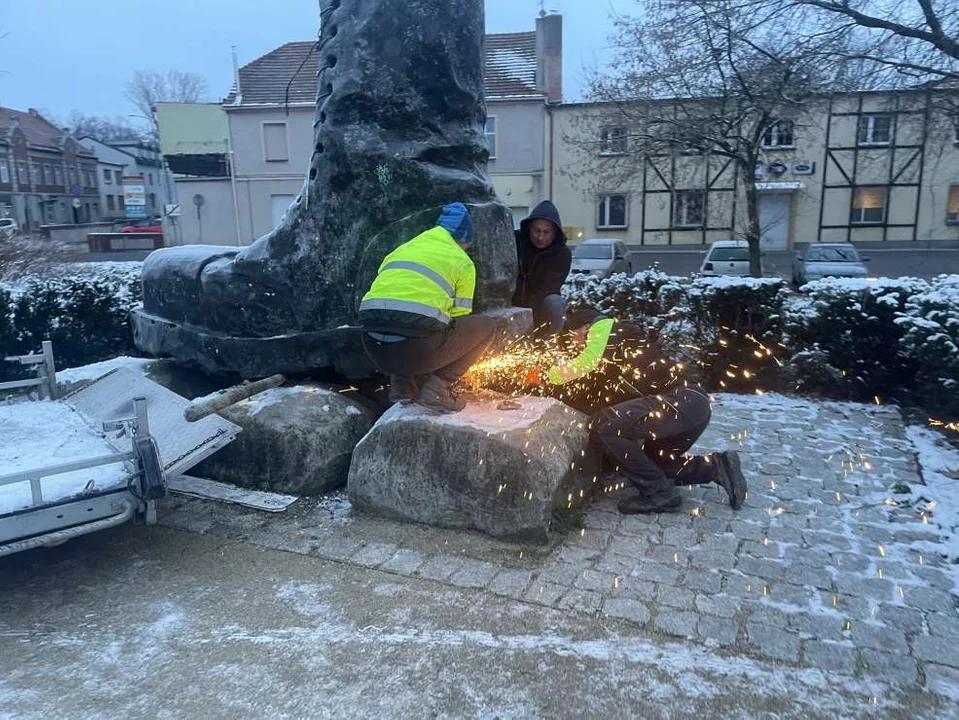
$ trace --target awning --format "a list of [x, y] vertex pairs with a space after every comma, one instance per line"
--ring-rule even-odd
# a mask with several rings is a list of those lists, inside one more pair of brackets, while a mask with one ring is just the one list
[[785, 191], [802, 190], [806, 187], [804, 183], [800, 181], [769, 181], [765, 182], [756, 182], [755, 185], [757, 190], [764, 191]]

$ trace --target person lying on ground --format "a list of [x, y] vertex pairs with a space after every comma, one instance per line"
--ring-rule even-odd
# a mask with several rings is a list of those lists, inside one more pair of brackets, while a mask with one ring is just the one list
[[441, 412], [456, 412], [465, 406], [464, 402], [451, 394], [450, 387], [485, 351], [493, 339], [495, 327], [490, 317], [471, 315], [476, 278], [475, 267], [467, 252], [475, 240], [470, 214], [462, 203], [452, 203], [443, 208], [435, 226], [399, 246], [384, 259], [368, 292], [363, 296], [359, 310], [364, 350], [377, 369], [390, 376], [390, 399], [394, 402], [413, 402]]

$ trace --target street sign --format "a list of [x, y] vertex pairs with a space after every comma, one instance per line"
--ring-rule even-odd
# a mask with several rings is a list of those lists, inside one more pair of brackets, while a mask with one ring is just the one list
[[181, 213], [181, 207], [179, 203], [175, 203], [171, 204], [165, 204], [165, 215], [168, 217], [179, 217]]
[[147, 208], [144, 182], [142, 176], [124, 176], [123, 179], [125, 218], [147, 218]]

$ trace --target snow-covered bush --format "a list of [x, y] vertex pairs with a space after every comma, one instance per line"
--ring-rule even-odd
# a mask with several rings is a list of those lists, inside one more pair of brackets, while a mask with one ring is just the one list
[[571, 310], [583, 307], [592, 307], [616, 319], [629, 319], [636, 323], [657, 322], [667, 309], [660, 305], [660, 293], [664, 285], [676, 283], [679, 278], [672, 277], [656, 269], [648, 269], [631, 276], [621, 273], [615, 274], [608, 278], [601, 279], [585, 274], [571, 274], [562, 290]]
[[941, 275], [933, 280], [927, 290], [912, 295], [906, 303], [906, 313], [894, 321], [902, 331], [901, 346], [904, 352], [916, 365], [916, 388], [920, 401], [927, 406], [955, 416], [959, 414], [959, 275]]
[[[4, 303], [4, 293], [0, 290], [0, 355], [23, 354], [38, 350], [43, 339], [52, 339], [57, 367], [67, 367], [81, 365], [127, 354], [136, 354], [128, 319], [129, 311], [140, 299], [140, 263], [86, 263], [66, 267], [66, 273], [56, 278], [42, 277], [27, 278], [9, 289]], [[10, 376], [17, 371], [9, 364], [0, 367], [0, 372]], [[3, 341], [5, 326], [9, 333]]]
[[[902, 351], [903, 330], [896, 321], [907, 312], [908, 301], [914, 296], [929, 289], [928, 282], [919, 279], [906, 278], [872, 280], [841, 278], [829, 278], [809, 283], [803, 289], [805, 296], [796, 298], [787, 304], [784, 311], [786, 343], [792, 355], [789, 374], [797, 389], [821, 392], [867, 401], [877, 395], [905, 397], [904, 393], [914, 386], [917, 362]], [[841, 387], [835, 387], [837, 375], [842, 379]]]
[[571, 309], [588, 306], [619, 319], [627, 319], [654, 332], [673, 358], [684, 363], [698, 375], [697, 379], [716, 389], [768, 387], [772, 384], [775, 365], [772, 355], [781, 338], [781, 307], [786, 294], [783, 280], [723, 277], [709, 278], [686, 278], [669, 276], [652, 268], [632, 276], [619, 274], [603, 280], [585, 276], [571, 276], [563, 290]]

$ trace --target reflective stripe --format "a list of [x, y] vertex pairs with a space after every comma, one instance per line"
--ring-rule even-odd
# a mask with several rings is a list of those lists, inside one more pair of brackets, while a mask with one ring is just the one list
[[473, 303], [471, 299], [456, 298], [454, 302], [454, 307], [467, 309], [472, 310]]
[[441, 310], [422, 303], [404, 300], [373, 298], [361, 301], [359, 312], [366, 310], [392, 310], [411, 313], [426, 316], [445, 324], [450, 324], [451, 317]]
[[456, 295], [453, 286], [437, 272], [417, 262], [401, 260], [396, 260], [388, 263], [380, 269], [380, 273], [393, 269], [398, 269], [411, 271], [423, 275], [435, 283], [442, 289], [452, 298]]

